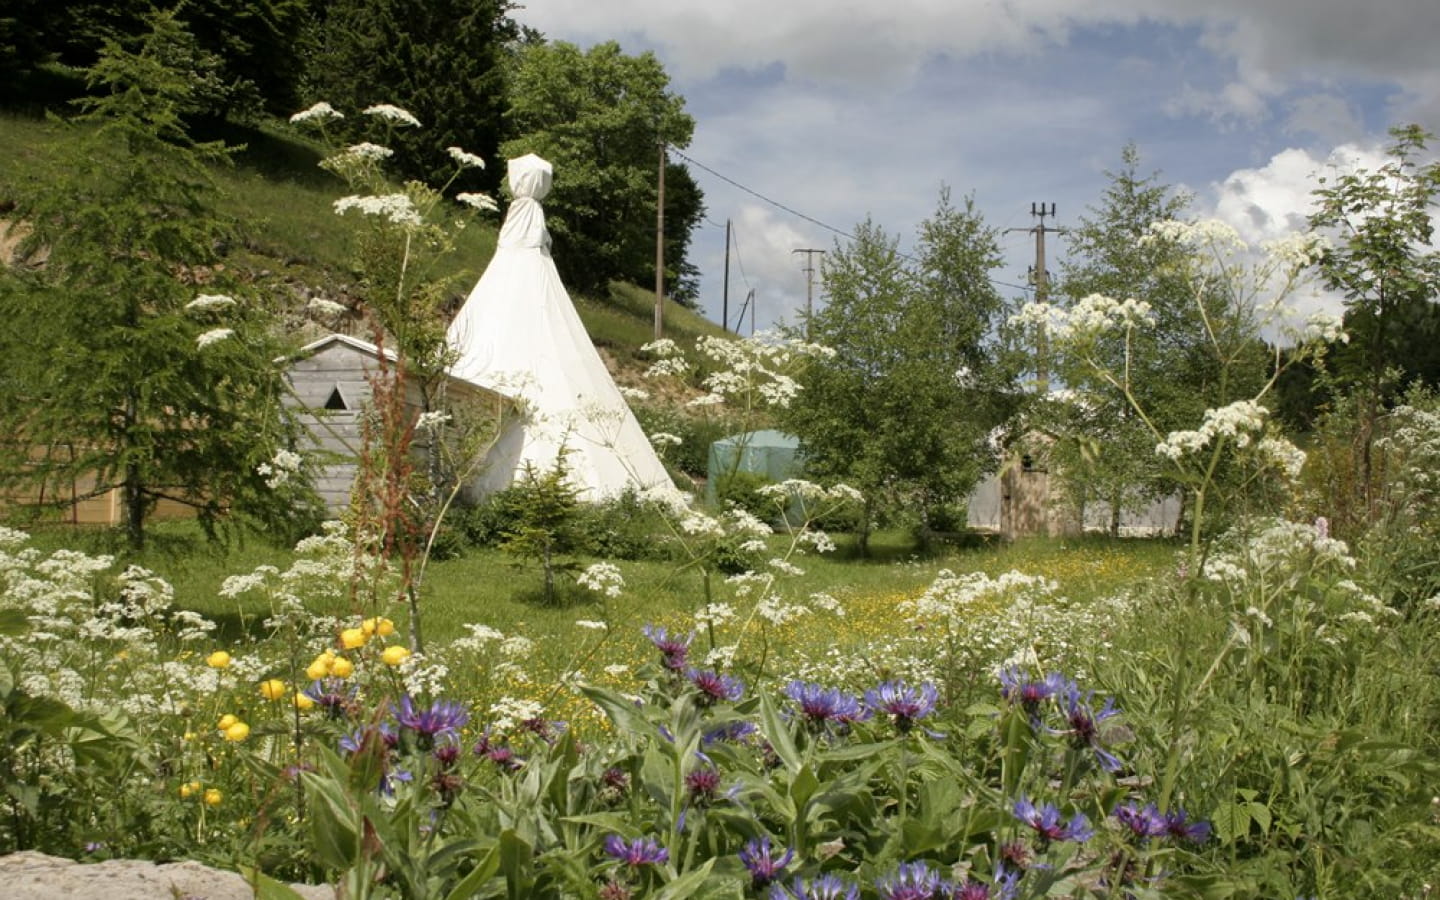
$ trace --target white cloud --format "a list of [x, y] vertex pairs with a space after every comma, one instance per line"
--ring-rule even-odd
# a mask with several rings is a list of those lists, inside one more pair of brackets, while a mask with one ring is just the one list
[[[749, 290], [754, 289], [756, 330], [763, 330], [780, 321], [798, 324], [805, 305], [806, 286], [803, 257], [793, 252], [797, 248], [811, 247], [830, 248], [830, 241], [817, 242], [816, 236], [803, 231], [768, 207], [750, 203], [741, 205], [732, 218], [734, 245], [731, 254], [729, 308], [732, 329], [749, 334], [750, 312], [746, 313], [743, 326], [736, 320]], [[701, 265], [717, 283], [724, 267], [724, 236], [707, 248]], [[716, 321], [720, 320], [723, 297], [716, 291], [707, 297], [707, 310]], [[820, 295], [818, 272], [815, 282], [816, 298]]]

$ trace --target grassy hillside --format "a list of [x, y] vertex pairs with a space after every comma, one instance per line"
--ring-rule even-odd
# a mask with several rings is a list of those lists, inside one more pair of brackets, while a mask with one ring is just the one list
[[[279, 122], [258, 128], [233, 130], [223, 136], [228, 144], [244, 146], [234, 157], [234, 165], [218, 168], [219, 208], [237, 222], [239, 238], [225, 262], [287, 311], [286, 329], [302, 338], [320, 333], [321, 327], [304, 321], [302, 309], [309, 297], [318, 295], [343, 302], [353, 293], [353, 225], [332, 211], [332, 202], [344, 192], [344, 183], [317, 167], [323, 151]], [[617, 282], [606, 297], [574, 297], [577, 308], [594, 341], [617, 368], [628, 369], [637, 365], [636, 350], [653, 336], [653, 292]], [[74, 126], [8, 113], [0, 113], [0, 193], [0, 218], [17, 188], [46, 178], [47, 148], [64, 139]], [[458, 308], [494, 253], [498, 221], [493, 219], [459, 232], [456, 250], [443, 261], [437, 275], [449, 279], [452, 309]], [[686, 345], [702, 334], [722, 334], [722, 329], [692, 311], [668, 302], [665, 314], [666, 335]]]

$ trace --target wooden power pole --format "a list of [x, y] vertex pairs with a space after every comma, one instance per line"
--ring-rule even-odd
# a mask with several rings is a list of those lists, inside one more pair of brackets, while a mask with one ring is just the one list
[[[1039, 220], [1038, 224], [1028, 229], [1006, 229], [1006, 233], [1022, 230], [1032, 233], [1035, 238], [1035, 261], [1031, 273], [1037, 302], [1046, 302], [1048, 295], [1048, 272], [1046, 268], [1046, 256], [1045, 237], [1047, 233], [1064, 234], [1066, 229], [1046, 225], [1045, 220], [1047, 216], [1053, 219], [1056, 214], [1055, 203], [1040, 203], [1031, 205], [1031, 215]], [[1036, 363], [1037, 384], [1041, 393], [1047, 393], [1049, 388], [1048, 357], [1048, 338], [1042, 325], [1036, 341], [1037, 358]]]
[[660, 142], [659, 148], [656, 230], [655, 295], [654, 324], [654, 340], [659, 340], [663, 337], [664, 301], [664, 213], [665, 173], [667, 156], [665, 142]]
[[813, 313], [813, 275], [816, 270], [814, 264], [814, 256], [818, 254], [822, 255], [827, 251], [813, 248], [798, 248], [793, 250], [791, 254], [802, 253], [806, 255], [806, 264], [803, 270], [806, 275], [806, 305], [805, 332], [807, 342], [811, 337], [811, 320]]

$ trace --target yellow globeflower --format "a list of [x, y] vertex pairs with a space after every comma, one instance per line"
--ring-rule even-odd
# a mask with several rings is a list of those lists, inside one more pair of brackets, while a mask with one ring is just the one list
[[223, 795], [221, 791], [215, 788], [205, 789], [203, 796], [204, 803], [211, 806], [217, 806], [223, 801]]
[[327, 651], [327, 652], [316, 657], [305, 671], [308, 678], [312, 680], [319, 680], [329, 675], [331, 666], [335, 658], [333, 654]]
[[179, 790], [179, 794], [182, 799], [187, 799], [201, 790], [202, 784], [198, 781], [191, 781], [180, 786]]
[[330, 675], [337, 678], [347, 678], [354, 673], [354, 664], [348, 659], [341, 657], [334, 660], [330, 668]]
[[344, 629], [341, 633], [341, 644], [346, 649], [356, 649], [364, 646], [367, 641], [367, 636], [362, 628], [350, 628]]
[[216, 728], [222, 732], [228, 729], [239, 721], [238, 717], [232, 714], [225, 714], [218, 722]]
[[224, 729], [224, 735], [226, 740], [232, 742], [242, 742], [250, 735], [250, 726], [242, 721], [236, 721]]
[[211, 667], [221, 669], [228, 667], [231, 661], [231, 658], [227, 651], [218, 650], [211, 653], [206, 659], [206, 664]]
[[401, 665], [410, 655], [410, 651], [404, 647], [399, 645], [393, 645], [386, 648], [383, 652], [381, 658], [385, 664], [393, 667]]
[[395, 627], [393, 622], [387, 618], [381, 617], [376, 624], [376, 633], [380, 636], [384, 637], [392, 635], [395, 631]]
[[297, 692], [294, 696], [293, 700], [295, 707], [302, 711], [312, 709], [315, 705], [315, 701], [306, 694]]
[[270, 679], [261, 683], [259, 687], [260, 694], [267, 700], [272, 701], [277, 701], [283, 699], [287, 692], [286, 684], [281, 679]]
[[375, 635], [378, 625], [378, 619], [373, 617], [362, 620], [361, 630], [367, 637]]

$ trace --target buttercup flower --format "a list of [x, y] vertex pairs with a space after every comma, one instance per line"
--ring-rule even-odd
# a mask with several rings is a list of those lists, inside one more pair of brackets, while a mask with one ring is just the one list
[[363, 628], [349, 628], [342, 630], [340, 637], [342, 646], [346, 649], [357, 649], [364, 646], [368, 638]]
[[354, 672], [354, 665], [349, 659], [342, 657], [338, 657], [331, 663], [329, 671], [330, 676], [343, 679], [351, 676]]
[[206, 657], [206, 664], [213, 668], [222, 669], [228, 667], [231, 662], [231, 656], [226, 651], [218, 650], [213, 652]]
[[266, 700], [273, 701], [277, 701], [283, 698], [287, 692], [286, 683], [279, 679], [270, 679], [260, 683], [259, 688], [259, 692]]
[[224, 729], [224, 736], [227, 741], [236, 743], [244, 741], [250, 734], [250, 726], [242, 721], [237, 721]]
[[213, 806], [218, 806], [223, 800], [223, 795], [221, 791], [215, 788], [205, 789], [203, 796], [203, 802], [208, 805]]
[[399, 645], [393, 645], [386, 648], [381, 655], [382, 662], [387, 665], [393, 667], [399, 666], [409, 658], [411, 652], [406, 648]]

